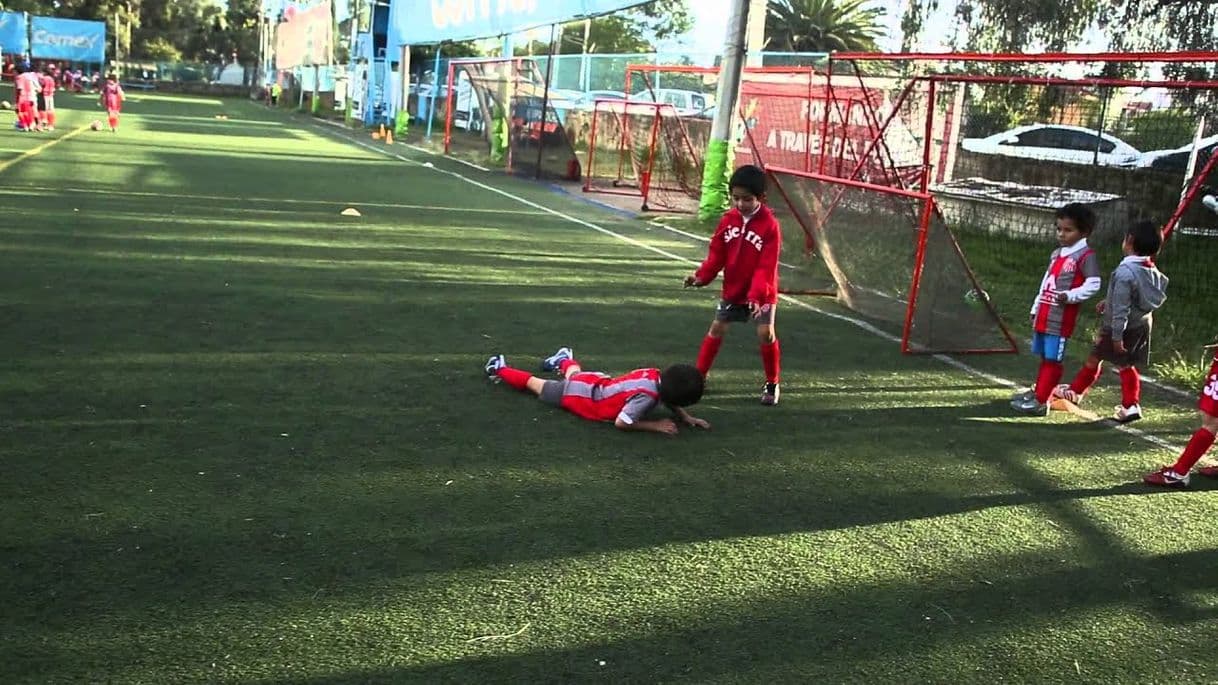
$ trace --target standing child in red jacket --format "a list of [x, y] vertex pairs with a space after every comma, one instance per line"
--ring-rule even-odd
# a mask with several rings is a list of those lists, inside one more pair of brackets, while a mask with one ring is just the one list
[[685, 279], [686, 287], [702, 287], [712, 282], [719, 272], [723, 272], [722, 295], [710, 328], [701, 345], [695, 366], [706, 376], [713, 364], [730, 323], [755, 321], [766, 380], [760, 402], [771, 407], [779, 402], [780, 349], [775, 330], [778, 281], [777, 271], [781, 240], [780, 224], [765, 203], [767, 178], [763, 170], [751, 164], [736, 170], [729, 181], [732, 205], [722, 218], [710, 243], [708, 256], [695, 273]]

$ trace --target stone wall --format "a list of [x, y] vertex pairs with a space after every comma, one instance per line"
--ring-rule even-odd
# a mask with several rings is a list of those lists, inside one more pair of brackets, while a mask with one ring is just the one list
[[1161, 223], [1165, 223], [1176, 207], [1181, 193], [1183, 181], [1182, 176], [1145, 169], [1133, 169], [1064, 163], [999, 155], [977, 154], [960, 149], [953, 175], [957, 179], [978, 177], [994, 181], [1007, 181], [1029, 185], [1061, 187], [1107, 193], [1124, 197], [1128, 220], [1148, 218]]

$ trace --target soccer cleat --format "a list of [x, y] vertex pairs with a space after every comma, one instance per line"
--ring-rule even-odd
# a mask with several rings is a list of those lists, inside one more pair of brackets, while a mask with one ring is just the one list
[[1180, 475], [1176, 473], [1171, 466], [1166, 466], [1159, 470], [1151, 473], [1143, 477], [1143, 482], [1148, 485], [1167, 487], [1183, 488], [1188, 486], [1190, 479], [1188, 474]]
[[1035, 397], [1035, 388], [1030, 388], [1023, 391], [1015, 393], [1011, 396], [1011, 400], [1012, 404], [1019, 402], [1019, 404]]
[[1017, 411], [1024, 414], [1035, 416], [1047, 416], [1049, 412], [1049, 406], [1041, 403], [1033, 396], [1024, 400], [1016, 402], [1012, 402], [1012, 407]]
[[1060, 384], [1054, 388], [1052, 395], [1053, 398], [1061, 399], [1077, 405], [1082, 401], [1083, 395], [1072, 390], [1068, 384]]
[[484, 368], [487, 376], [497, 380], [498, 378], [498, 371], [507, 366], [505, 357], [501, 354], [490, 356]]
[[1218, 479], [1218, 466], [1208, 466], [1197, 469], [1196, 473], [1201, 476], [1208, 478], [1214, 478]]
[[778, 404], [780, 396], [780, 389], [778, 383], [771, 383], [767, 382], [764, 386], [760, 401], [762, 405], [771, 406]]
[[1139, 405], [1136, 404], [1129, 407], [1124, 407], [1119, 405], [1115, 407], [1113, 418], [1119, 423], [1124, 424], [1130, 423], [1142, 419], [1142, 411]]
[[561, 367], [563, 361], [574, 359], [572, 348], [566, 347], [560, 347], [554, 354], [542, 360], [541, 365], [541, 370], [549, 372], [558, 371]]

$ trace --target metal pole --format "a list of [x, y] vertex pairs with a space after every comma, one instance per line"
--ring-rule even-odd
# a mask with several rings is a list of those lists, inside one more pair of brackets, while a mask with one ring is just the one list
[[1093, 158], [1093, 166], [1099, 166], [1099, 160], [1100, 148], [1103, 142], [1102, 135], [1104, 128], [1104, 122], [1112, 92], [1110, 89], [1104, 89], [1104, 94], [1101, 104], [1101, 108], [1096, 128], [1097, 132], [1096, 141]]
[[433, 74], [434, 81], [431, 95], [428, 106], [426, 138], [430, 140], [432, 136], [432, 132], [436, 99], [440, 92], [441, 83], [440, 78], [441, 57], [443, 44], [436, 44], [436, 54], [434, 63]]
[[725, 181], [728, 177], [728, 158], [730, 150], [732, 128], [736, 112], [744, 62], [747, 25], [750, 0], [733, 0], [729, 15], [719, 82], [716, 97], [717, 106], [708, 145], [699, 213], [699, 218], [705, 221], [720, 215], [727, 205], [727, 190]]
[[[540, 180], [543, 159], [546, 124], [548, 119], [548, 114], [550, 87], [551, 80], [554, 68], [555, 54], [555, 46], [558, 24], [552, 24], [547, 60], [547, 64], [542, 101], [541, 120], [538, 141], [538, 148], [535, 178]], [[566, 122], [557, 121], [557, 125], [562, 128]]]

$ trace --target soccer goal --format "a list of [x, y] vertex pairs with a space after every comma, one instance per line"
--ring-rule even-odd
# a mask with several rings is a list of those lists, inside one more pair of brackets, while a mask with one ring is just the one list
[[703, 155], [691, 142], [683, 122], [672, 105], [648, 102], [634, 102], [618, 100], [599, 100], [594, 103], [584, 181], [584, 191], [641, 197], [643, 211], [691, 211], [696, 209], [702, 181]]
[[[820, 122], [827, 151], [844, 138], [852, 152], [819, 156], [813, 180], [772, 168], [822, 268], [831, 273], [842, 301], [886, 321], [897, 321], [884, 299], [898, 299], [911, 307], [901, 325], [907, 351], [997, 351], [1014, 348], [983, 337], [961, 349], [938, 332], [952, 328], [946, 321], [1002, 311], [1021, 324], [1028, 296], [1054, 243], [1054, 211], [1068, 203], [1085, 203], [1099, 219], [1091, 241], [1107, 268], [1120, 259], [1120, 242], [1126, 228], [1139, 218], [1155, 220], [1173, 237], [1161, 258], [1193, 263], [1214, 255], [1218, 242], [1208, 236], [1217, 216], [1203, 206], [1213, 167], [1206, 165], [1216, 144], [1212, 117], [1214, 53], [990, 55], [979, 54], [889, 55], [837, 53], [825, 73], [829, 103]], [[892, 235], [896, 215], [926, 236], [926, 247], [911, 266], [920, 279], [903, 293], [883, 282], [841, 243], [850, 241], [842, 222], [859, 235]], [[928, 288], [945, 292], [929, 315], [936, 334], [918, 337], [928, 275], [953, 279]], [[918, 208], [891, 191], [912, 192], [930, 198], [928, 220], [917, 221]], [[935, 248], [937, 234], [945, 236], [944, 248]], [[1009, 340], [1002, 318], [992, 317]], [[977, 332], [975, 321], [961, 330]], [[857, 121], [849, 108], [861, 108]], [[1186, 271], [1203, 273], [1200, 264]], [[965, 303], [959, 313], [953, 299]]]
[[502, 162], [508, 171], [538, 178], [578, 180], [581, 176], [579, 163], [570, 135], [545, 83], [545, 77], [534, 60], [525, 58], [463, 59], [449, 61], [444, 143], [446, 155], [462, 148], [491, 153], [492, 159]]

